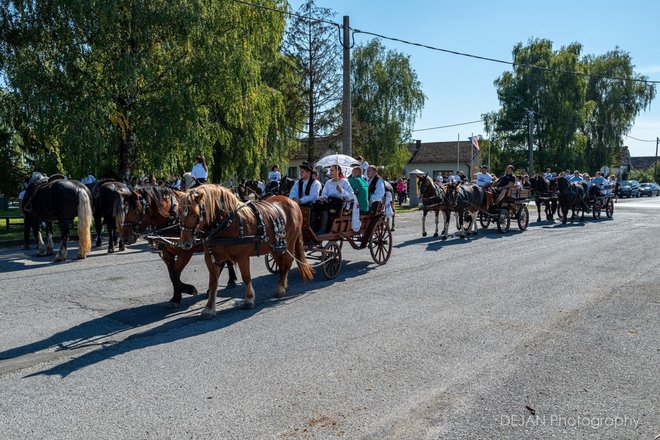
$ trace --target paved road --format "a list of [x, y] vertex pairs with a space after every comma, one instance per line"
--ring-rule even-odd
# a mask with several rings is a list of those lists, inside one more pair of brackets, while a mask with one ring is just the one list
[[[305, 286], [294, 270], [289, 294], [282, 300], [272, 300], [276, 277], [266, 273], [262, 260], [252, 260], [259, 304], [250, 312], [237, 308], [243, 289], [219, 290], [219, 315], [210, 322], [196, 319], [203, 305], [202, 296], [185, 298], [182, 310], [169, 310], [164, 305], [170, 294], [166, 270], [156, 255], [141, 246], [113, 256], [96, 250], [90, 258], [57, 265], [17, 250], [0, 250], [0, 439], [328, 439], [464, 439], [535, 438], [652, 439], [660, 433], [660, 305], [659, 282], [660, 198], [619, 201], [614, 219], [571, 224], [532, 224], [526, 232], [500, 235], [492, 227], [471, 240], [422, 238], [419, 212], [399, 216], [393, 255], [387, 266], [375, 267], [366, 251], [344, 250], [346, 262], [338, 279], [329, 283], [318, 278]], [[203, 290], [207, 278], [201, 257], [195, 257], [183, 277]]]

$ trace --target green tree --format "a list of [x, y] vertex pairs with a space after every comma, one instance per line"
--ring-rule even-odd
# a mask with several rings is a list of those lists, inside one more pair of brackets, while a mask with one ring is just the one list
[[495, 114], [491, 114], [492, 130], [512, 154], [517, 155], [527, 151], [529, 110], [535, 113], [534, 139], [537, 147], [535, 162], [539, 168], [550, 165], [562, 168], [574, 163], [577, 156], [574, 147], [580, 143], [577, 130], [583, 125], [585, 117], [584, 104], [586, 81], [584, 77], [569, 72], [582, 72], [580, 60], [581, 45], [574, 43], [555, 51], [550, 40], [543, 39], [529, 40], [527, 46], [519, 42], [513, 49], [514, 68], [495, 80], [495, 85], [502, 110]]
[[356, 47], [353, 52], [351, 69], [352, 93], [352, 110], [356, 136], [353, 142], [356, 154], [361, 154], [367, 158], [369, 162], [386, 167], [386, 172], [396, 175], [400, 173], [410, 156], [405, 144], [410, 138], [416, 117], [421, 113], [425, 100], [421, 83], [411, 66], [409, 57], [392, 50], [386, 50], [378, 40], [373, 40], [365, 45]]
[[584, 60], [587, 71], [590, 75], [585, 95], [589, 105], [588, 117], [583, 130], [587, 137], [586, 148], [586, 158], [589, 169], [598, 169], [604, 165], [612, 166], [616, 159], [623, 144], [623, 136], [629, 132], [634, 122], [634, 118], [643, 110], [649, 107], [656, 93], [655, 85], [639, 81], [631, 81], [631, 79], [646, 80], [646, 77], [634, 73], [631, 56], [618, 48], [600, 56], [587, 56]]
[[320, 136], [329, 134], [339, 126], [340, 120], [338, 109], [338, 103], [341, 96], [341, 78], [339, 64], [341, 53], [337, 44], [337, 27], [328, 23], [335, 15], [331, 9], [318, 7], [313, 0], [307, 0], [300, 7], [297, 12], [299, 16], [292, 19], [287, 30], [286, 43], [284, 47], [287, 54], [295, 59], [296, 63], [300, 68], [302, 79], [300, 88], [305, 100], [306, 122], [306, 147], [309, 162], [318, 158], [313, 157], [314, 151], [315, 139]]
[[[285, 23], [281, 14], [224, 0], [208, 2], [174, 0], [166, 2], [140, 2], [133, 0], [111, 0], [103, 3], [84, 0], [0, 0], [0, 67], [6, 76], [8, 89], [15, 94], [19, 104], [14, 124], [21, 136], [29, 134], [42, 149], [54, 153], [64, 171], [77, 176], [109, 167], [126, 177], [140, 169], [146, 172], [179, 172], [190, 168], [194, 156], [201, 153], [208, 158], [221, 157], [220, 179], [239, 169], [254, 173], [267, 159], [267, 142], [272, 133], [282, 129], [282, 116], [285, 108], [282, 94], [263, 81], [262, 72], [263, 65], [277, 59]], [[266, 0], [266, 6], [282, 8], [287, 5], [283, 0]]]

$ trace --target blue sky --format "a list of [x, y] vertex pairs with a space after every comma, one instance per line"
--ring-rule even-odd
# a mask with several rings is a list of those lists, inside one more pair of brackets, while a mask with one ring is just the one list
[[[480, 1], [462, 2], [439, 0], [435, 1], [317, 0], [317, 5], [333, 9], [337, 14], [334, 21], [341, 22], [343, 15], [350, 15], [351, 27], [446, 49], [510, 61], [512, 48], [518, 42], [526, 42], [531, 38], [546, 38], [553, 41], [555, 49], [576, 41], [583, 45], [583, 54], [599, 55], [618, 47], [630, 53], [637, 72], [646, 75], [652, 80], [660, 80], [660, 24], [660, 1], [578, 1], [555, 0], [551, 2], [511, 1]], [[407, 54], [422, 83], [427, 100], [423, 113], [416, 123], [416, 129], [446, 125], [478, 120], [483, 113], [495, 110], [499, 107], [493, 81], [507, 69], [506, 65], [461, 57], [383, 40], [385, 46]], [[628, 138], [623, 139], [633, 156], [651, 156], [655, 154], [655, 138], [660, 135], [660, 96], [651, 104], [651, 108], [637, 117], [630, 136], [654, 142], [641, 142]], [[413, 133], [413, 138], [425, 141], [442, 141], [468, 138], [471, 133], [482, 134], [481, 122], [470, 125]], [[371, 36], [356, 34], [356, 43], [365, 43]], [[297, 9], [302, 1], [290, 0], [293, 9]]]

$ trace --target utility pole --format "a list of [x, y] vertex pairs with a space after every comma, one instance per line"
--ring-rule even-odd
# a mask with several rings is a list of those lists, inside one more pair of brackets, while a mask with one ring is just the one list
[[342, 101], [343, 123], [343, 130], [342, 153], [352, 157], [352, 133], [351, 100], [350, 77], [350, 35], [349, 16], [343, 16], [343, 97]]
[[533, 142], [534, 120], [534, 113], [532, 110], [528, 110], [528, 119], [529, 123], [528, 128], [528, 138], [529, 160], [529, 173], [530, 179], [533, 175]]
[[654, 172], [654, 181], [657, 182], [658, 180], [657, 172], [658, 170], [658, 148], [660, 141], [660, 137], [656, 137], [656, 151], [655, 155]]

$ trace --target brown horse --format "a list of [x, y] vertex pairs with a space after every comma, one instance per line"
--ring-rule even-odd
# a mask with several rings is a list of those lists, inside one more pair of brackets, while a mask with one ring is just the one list
[[[155, 186], [148, 186], [134, 191], [124, 198], [123, 220], [120, 234], [123, 242], [129, 245], [135, 243], [139, 236], [152, 228], [158, 230], [171, 227], [171, 234], [180, 234], [176, 209], [180, 199], [185, 194], [165, 187]], [[169, 307], [178, 307], [182, 299], [182, 294], [197, 295], [197, 289], [192, 285], [183, 283], [180, 278], [182, 272], [194, 254], [205, 251], [201, 244], [187, 251], [175, 246], [162, 246], [159, 250], [159, 254], [166, 265], [173, 288], [173, 296], [169, 302]], [[229, 278], [227, 288], [235, 287], [237, 278], [232, 264], [228, 264]]]
[[[446, 198], [445, 185], [439, 185], [433, 181], [433, 179], [427, 175], [418, 178], [418, 188], [422, 205], [423, 216], [422, 223], [422, 236], [426, 238], [427, 234], [425, 224], [427, 213], [431, 211], [435, 211], [435, 230], [434, 237], [438, 237], [439, 214], [442, 210], [446, 219], [445, 224], [449, 224], [449, 217], [451, 212], [450, 207]], [[446, 230], [442, 232], [446, 236]]]
[[[199, 243], [197, 235], [204, 234], [205, 261], [209, 274], [209, 292], [215, 292], [223, 261], [234, 261], [238, 263], [246, 290], [243, 308], [250, 309], [254, 307], [255, 295], [251, 280], [249, 257], [272, 253], [279, 268], [280, 279], [276, 291], [276, 297], [282, 297], [288, 288], [288, 274], [295, 256], [303, 281], [312, 280], [313, 271], [306, 259], [302, 235], [303, 217], [298, 204], [285, 196], [274, 196], [263, 202], [243, 203], [227, 188], [214, 185], [203, 185], [187, 192], [181, 201], [178, 211], [181, 222], [181, 245], [183, 249], [192, 249]], [[209, 295], [208, 301], [201, 315], [205, 320], [215, 316], [215, 295]]]

